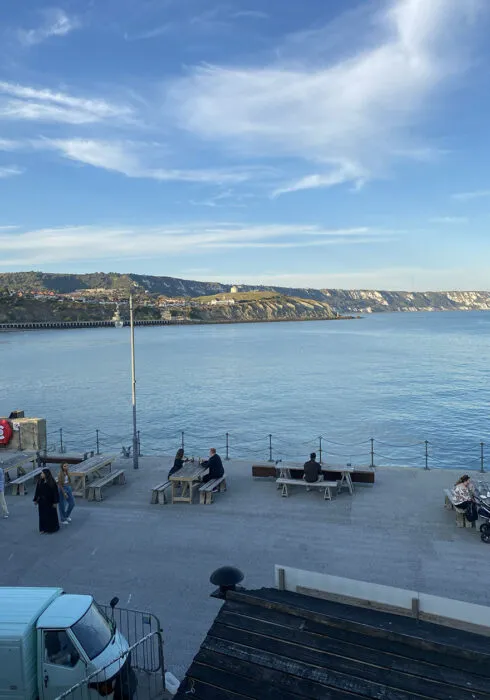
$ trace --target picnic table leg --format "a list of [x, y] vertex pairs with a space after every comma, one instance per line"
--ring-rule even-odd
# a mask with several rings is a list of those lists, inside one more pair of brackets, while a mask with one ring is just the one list
[[332, 500], [332, 497], [330, 487], [326, 486], [328, 487], [325, 487], [324, 496], [324, 500]]
[[282, 496], [284, 497], [288, 497], [288, 486], [287, 484], [283, 484], [282, 487]]

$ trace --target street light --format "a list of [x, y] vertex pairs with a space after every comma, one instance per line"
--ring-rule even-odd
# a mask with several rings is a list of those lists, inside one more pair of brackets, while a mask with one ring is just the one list
[[133, 467], [135, 470], [139, 468], [139, 451], [137, 429], [136, 395], [136, 385], [135, 362], [134, 326], [133, 299], [132, 291], [130, 291], [129, 299], [130, 321], [131, 354], [132, 393], [132, 406], [133, 428]]

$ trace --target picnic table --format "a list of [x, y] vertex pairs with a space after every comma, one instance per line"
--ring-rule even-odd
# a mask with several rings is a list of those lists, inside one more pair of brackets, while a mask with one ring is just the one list
[[[354, 489], [351, 475], [359, 468], [346, 465], [336, 465], [332, 466], [326, 465], [320, 470], [324, 477], [324, 481], [328, 480], [327, 478], [330, 472], [340, 473], [341, 477], [338, 484], [338, 491], [340, 492], [344, 488], [348, 490], [351, 495], [353, 495]], [[296, 465], [285, 463], [279, 465], [279, 479], [292, 480], [291, 471], [299, 471], [301, 468]]]
[[[184, 502], [192, 504], [194, 490], [201, 482], [201, 478], [208, 471], [207, 467], [202, 467], [201, 465], [193, 463], [187, 463], [179, 470], [170, 476], [169, 480], [172, 485], [172, 503], [180, 502]], [[180, 493], [178, 493], [180, 487]]]
[[6, 483], [9, 483], [19, 477], [24, 475], [26, 471], [33, 470], [36, 462], [36, 454], [31, 452], [2, 452], [0, 455], [0, 468], [3, 468], [5, 476]]
[[112, 466], [112, 462], [116, 460], [116, 455], [99, 455], [91, 458], [77, 464], [73, 470], [69, 470], [72, 478], [72, 490], [74, 495], [85, 498], [88, 483], [92, 480], [101, 478], [104, 470], [111, 472]]

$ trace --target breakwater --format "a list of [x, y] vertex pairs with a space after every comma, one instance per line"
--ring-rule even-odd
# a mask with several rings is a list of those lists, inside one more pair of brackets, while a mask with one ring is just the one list
[[[29, 330], [52, 329], [96, 328], [99, 327], [114, 327], [116, 323], [112, 320], [95, 320], [93, 321], [60, 321], [30, 322], [4, 323], [0, 324], [0, 331]], [[156, 320], [135, 320], [135, 326], [142, 326], [180, 325], [184, 323], [193, 323], [192, 321], [184, 320], [167, 320], [160, 319]], [[129, 320], [121, 321], [124, 326], [129, 326]]]

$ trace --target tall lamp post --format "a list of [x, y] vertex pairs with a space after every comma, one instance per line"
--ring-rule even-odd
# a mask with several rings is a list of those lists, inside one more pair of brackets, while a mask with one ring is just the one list
[[134, 323], [133, 300], [132, 290], [130, 292], [129, 300], [130, 320], [131, 355], [132, 392], [132, 406], [133, 428], [132, 450], [133, 452], [133, 469], [139, 469], [139, 450], [137, 430], [136, 394], [135, 354], [134, 333]]

